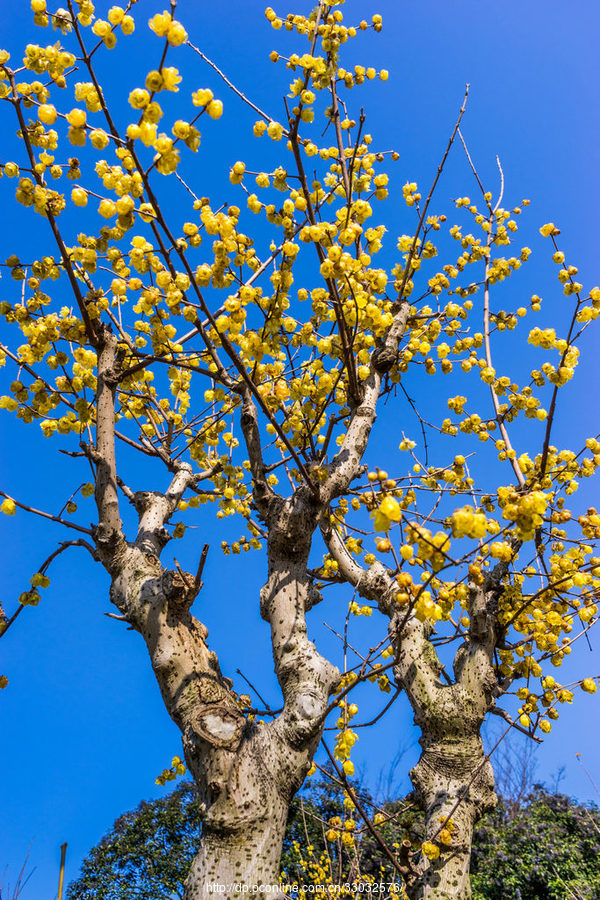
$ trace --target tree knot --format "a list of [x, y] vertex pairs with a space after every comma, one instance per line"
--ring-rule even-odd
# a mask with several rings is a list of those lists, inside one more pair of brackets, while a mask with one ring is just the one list
[[194, 576], [179, 569], [175, 570], [168, 570], [163, 573], [162, 580], [162, 587], [163, 593], [169, 605], [175, 612], [182, 613], [189, 610], [198, 592]]
[[372, 365], [379, 374], [384, 375], [390, 371], [397, 359], [397, 350], [384, 344], [376, 349], [372, 356]]

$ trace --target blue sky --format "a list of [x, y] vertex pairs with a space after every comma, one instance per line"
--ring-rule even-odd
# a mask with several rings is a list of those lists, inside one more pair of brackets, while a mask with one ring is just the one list
[[[533, 201], [520, 235], [534, 250], [543, 249], [537, 228], [550, 219], [562, 228], [561, 244], [590, 286], [599, 282], [598, 231], [600, 148], [597, 38], [600, 14], [594, 0], [581, 0], [569, 15], [563, 2], [507, 1], [497, 5], [467, 0], [414, 2], [347, 0], [346, 15], [358, 21], [380, 11], [384, 19], [383, 33], [361, 36], [350, 50], [350, 60], [389, 69], [390, 81], [365, 86], [355, 101], [364, 104], [377, 146], [402, 154], [392, 173], [398, 187], [408, 180], [430, 183], [460, 105], [466, 81], [472, 86], [463, 132], [486, 184], [497, 185], [496, 153], [501, 159], [511, 204], [526, 196]], [[52, 585], [38, 608], [25, 610], [12, 632], [0, 643], [0, 669], [11, 681], [0, 697], [2, 796], [0, 815], [0, 876], [5, 865], [12, 882], [32, 842], [30, 865], [36, 869], [23, 897], [27, 900], [46, 900], [55, 895], [60, 843], [68, 841], [67, 879], [75, 877], [79, 861], [122, 811], [160, 793], [153, 780], [179, 749], [179, 735], [165, 712], [140, 639], [102, 614], [109, 609], [106, 576], [79, 550], [73, 550], [54, 566]], [[196, 612], [210, 628], [210, 639], [228, 675], [240, 668], [275, 705], [278, 695], [271, 668], [267, 629], [258, 614], [258, 592], [264, 579], [263, 555], [222, 558], [219, 540], [240, 534], [239, 523], [220, 524], [218, 534], [211, 519], [198, 518], [198, 541], [185, 541], [175, 551], [182, 566], [192, 568], [209, 527], [213, 541]], [[256, 0], [224, 0], [219, 5], [180, 0], [177, 11], [192, 40], [260, 105], [279, 118], [287, 85], [285, 70], [268, 62], [269, 50], [286, 45], [287, 35], [271, 31]], [[67, 463], [50, 442], [2, 414], [1, 487], [25, 502], [55, 510], [63, 504]], [[199, 60], [179, 50], [173, 60], [197, 86], [209, 86], [226, 102], [223, 119], [204, 128], [200, 180], [209, 173], [213, 197], [240, 202], [226, 176], [235, 159], [262, 153], [262, 146], [244, 147], [254, 117]], [[562, 789], [580, 798], [595, 799], [593, 790], [573, 757], [579, 751], [597, 781], [599, 772], [597, 699], [579, 695], [538, 753], [538, 777], [550, 781], [560, 766], [567, 767]], [[8, 611], [32, 574], [63, 535], [59, 528], [22, 514], [0, 521], [4, 561], [2, 600]], [[399, 749], [406, 750], [401, 769], [416, 758], [416, 738], [406, 703], [401, 699], [378, 732], [362, 734], [355, 758], [373, 787]], [[127, 94], [156, 63], [156, 40], [149, 57], [144, 53], [145, 21], [164, 4], [141, 0], [136, 8], [138, 32], [116, 67], [108, 54], [104, 80], [110, 95]], [[572, 421], [598, 419], [594, 346], [579, 384], [564, 396]], [[50, 39], [32, 27], [27, 4], [2, 1], [2, 45], [17, 53], [25, 33], [42, 42]], [[456, 147], [438, 189], [439, 200], [475, 192], [464, 158]], [[548, 283], [554, 271], [541, 252], [518, 282], [525, 295]], [[17, 242], [31, 236], [49, 243], [43, 224], [24, 212], [10, 223], [11, 239]], [[600, 671], [599, 656], [584, 649], [566, 668], [573, 678]], [[327, 613], [314, 611], [310, 626], [326, 650], [333, 643], [320, 623]], [[3, 280], [0, 293], [14, 299], [13, 283]], [[5, 232], [2, 257], [15, 249]], [[0, 188], [3, 201], [12, 194], [4, 181]], [[292, 11], [308, 12], [309, 4], [300, 3]]]

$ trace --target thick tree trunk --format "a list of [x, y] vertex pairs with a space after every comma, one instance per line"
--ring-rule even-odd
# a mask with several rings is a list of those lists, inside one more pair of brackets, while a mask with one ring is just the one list
[[497, 596], [505, 570], [503, 565], [497, 566], [482, 585], [469, 583], [470, 628], [467, 638], [457, 651], [453, 663], [455, 681], [450, 680], [429, 637], [432, 628], [396, 604], [397, 585], [390, 572], [378, 562], [364, 571], [349, 554], [338, 532], [330, 528], [323, 528], [325, 539], [343, 577], [356, 587], [361, 596], [377, 601], [380, 611], [390, 617], [389, 635], [396, 652], [394, 674], [397, 685], [404, 689], [413, 709], [415, 723], [421, 730], [422, 757], [411, 773], [417, 799], [425, 814], [426, 828], [425, 840], [432, 845], [407, 877], [406, 891], [410, 900], [469, 900], [471, 893], [469, 875], [473, 828], [477, 820], [496, 805], [493, 770], [484, 753], [480, 732], [483, 720], [493, 705], [498, 683], [492, 662], [496, 639], [496, 618]]
[[201, 847], [193, 863], [185, 885], [185, 900], [201, 900], [208, 897], [242, 895], [247, 889], [257, 886], [276, 886], [279, 882], [281, 851], [288, 811], [287, 804], [280, 803], [277, 808], [270, 807], [264, 811], [260, 819], [236, 830], [221, 831], [217, 829], [204, 828]]
[[[459, 742], [447, 741], [429, 743], [423, 738], [424, 750], [419, 761], [410, 774], [426, 818], [425, 839], [441, 849], [439, 857], [424, 862], [422, 876], [407, 891], [410, 900], [470, 900], [471, 892], [469, 875], [473, 827], [480, 817], [496, 805], [492, 767], [485, 757], [481, 738], [463, 738]], [[447, 845], [441, 838], [449, 834], [450, 839]]]
[[307, 569], [313, 533], [326, 505], [314, 487], [299, 486], [287, 500], [274, 494], [265, 475], [256, 410], [249, 388], [244, 389], [241, 421], [251, 462], [254, 501], [268, 531], [268, 578], [259, 598], [262, 617], [270, 624], [275, 671], [283, 694], [283, 709], [270, 723], [256, 722], [241, 709], [231, 681], [223, 676], [215, 653], [208, 648], [208, 629], [191, 615], [190, 609], [201, 586], [200, 575], [166, 569], [160, 562], [161, 553], [171, 537], [166, 526], [185, 492], [206, 475], [194, 474], [189, 463], [176, 466], [167, 492], [132, 491], [121, 483], [122, 489], [138, 513], [138, 531], [134, 542], [126, 541], [119, 515], [114, 437], [117, 340], [109, 331], [103, 334], [99, 360], [96, 447], [87, 451], [98, 466], [96, 492], [99, 520], [94, 536], [98, 555], [111, 576], [111, 599], [125, 621], [141, 634], [147, 646], [153, 669], [168, 713], [181, 731], [186, 763], [196, 782], [203, 811], [202, 845], [186, 884], [186, 900], [196, 900], [206, 895], [246, 893], [250, 888], [278, 885], [281, 852], [289, 804], [305, 778], [323, 731], [330, 695], [339, 680], [339, 671], [319, 654], [307, 634], [305, 612], [322, 597], [314, 588]]
[[[222, 733], [206, 720], [210, 702], [187, 724], [181, 721], [185, 757], [198, 785], [204, 812], [202, 845], [186, 884], [185, 900], [197, 900], [214, 894], [239, 895], [253, 888], [279, 885], [280, 858], [289, 805], [303, 782], [321, 736], [330, 693], [339, 679], [338, 670], [322, 657], [307, 637], [305, 611], [320, 599], [307, 574], [308, 558], [318, 510], [309, 493], [300, 489], [293, 499], [273, 502], [268, 515], [268, 579], [261, 593], [261, 614], [270, 625], [275, 669], [284, 699], [284, 710], [269, 724], [244, 721], [241, 731], [231, 719], [231, 735]], [[223, 699], [214, 696], [214, 714], [222, 717]]]

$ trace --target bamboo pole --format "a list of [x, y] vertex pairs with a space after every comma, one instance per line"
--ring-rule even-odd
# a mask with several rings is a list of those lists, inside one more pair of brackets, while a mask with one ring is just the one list
[[63, 890], [64, 876], [67, 841], [61, 845], [61, 857], [59, 879], [57, 900], [62, 900], [63, 896]]

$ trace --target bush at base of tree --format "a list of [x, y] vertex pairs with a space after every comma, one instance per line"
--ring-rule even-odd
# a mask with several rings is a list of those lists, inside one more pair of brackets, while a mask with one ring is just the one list
[[[595, 900], [600, 897], [600, 812], [596, 807], [578, 804], [563, 794], [551, 793], [538, 785], [522, 804], [501, 802], [496, 810], [485, 818], [475, 832], [471, 876], [473, 900]], [[183, 896], [183, 884], [200, 842], [201, 816], [193, 783], [185, 782], [164, 798], [146, 803], [118, 818], [113, 828], [91, 852], [83, 863], [80, 877], [69, 886], [68, 900], [166, 900]], [[328, 841], [331, 821], [344, 815], [343, 791], [326, 779], [315, 781], [292, 802], [282, 856], [282, 881], [300, 885], [346, 883], [360, 880], [393, 882], [394, 876], [385, 854], [369, 833], [361, 835], [355, 846], [345, 846], [339, 839]], [[403, 805], [392, 801], [379, 806], [389, 819], [379, 829], [389, 847], [397, 848], [407, 836], [421, 841], [422, 814], [403, 811]], [[364, 787], [358, 792], [362, 802], [370, 807], [373, 799]]]
[[600, 811], [596, 808], [577, 804], [565, 795], [549, 793], [538, 785], [523, 805], [511, 811], [501, 803], [496, 811], [485, 818], [475, 832], [471, 869], [473, 900], [597, 900], [600, 896]]

